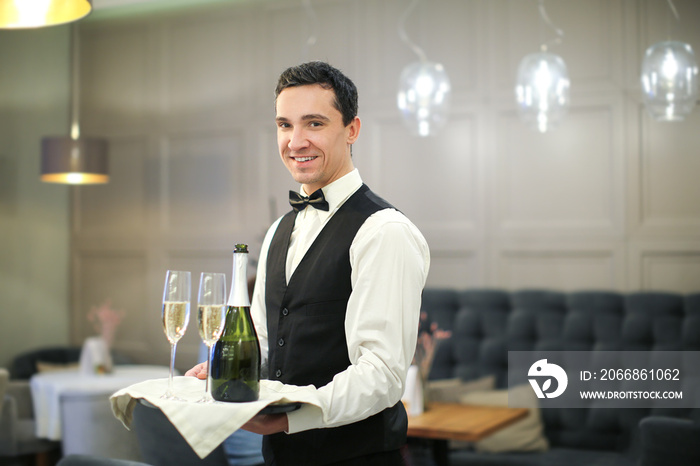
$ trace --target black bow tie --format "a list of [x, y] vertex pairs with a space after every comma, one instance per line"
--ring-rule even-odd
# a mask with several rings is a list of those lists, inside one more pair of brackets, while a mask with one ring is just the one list
[[300, 195], [300, 194], [294, 191], [289, 190], [289, 202], [295, 212], [299, 212], [305, 209], [307, 205], [311, 205], [317, 209], [325, 211], [329, 211], [329, 205], [325, 198], [321, 189], [318, 189], [308, 197]]

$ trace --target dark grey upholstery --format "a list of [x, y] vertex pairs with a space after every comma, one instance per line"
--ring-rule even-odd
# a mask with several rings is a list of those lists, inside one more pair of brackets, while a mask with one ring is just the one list
[[60, 460], [57, 464], [57, 466], [150, 466], [144, 463], [126, 460], [106, 458], [89, 455], [67, 455]]
[[[656, 350], [663, 351], [700, 350], [700, 293], [685, 296], [678, 294], [654, 292], [623, 293], [590, 291], [565, 293], [546, 290], [523, 290], [519, 291], [432, 289], [424, 289], [422, 310], [442, 329], [452, 331], [452, 337], [438, 346], [429, 378], [438, 379], [457, 377], [469, 380], [492, 374], [496, 376], [497, 388], [507, 387], [507, 351], [529, 351], [542, 350], [571, 351]], [[456, 451], [451, 454], [453, 465], [522, 465], [619, 465], [634, 464], [637, 457], [645, 458], [645, 443], [653, 433], [649, 433], [644, 441], [640, 437], [640, 421], [650, 418], [694, 418], [696, 427], [700, 420], [699, 409], [604, 409], [592, 407], [585, 409], [548, 408], [541, 411], [547, 437], [552, 448], [548, 452], [529, 454], [478, 454], [471, 451]], [[694, 449], [700, 449], [700, 436], [691, 429], [689, 436], [695, 435]], [[647, 459], [645, 465], [668, 464]], [[700, 464], [695, 462], [673, 464]]]
[[131, 427], [137, 438], [143, 460], [147, 463], [154, 466], [227, 466], [227, 460], [222, 444], [218, 447], [204, 459], [200, 459], [182, 436], [162, 412], [157, 408], [145, 405], [139, 402], [135, 405]]
[[697, 443], [700, 439], [700, 423], [687, 419], [679, 419], [655, 416], [644, 419], [640, 424], [641, 434], [641, 440], [645, 447], [645, 455], [641, 458], [640, 466], [651, 466], [661, 464], [675, 465], [684, 464], [700, 464], [700, 447]]
[[[66, 346], [59, 346], [57, 347], [48, 347], [35, 349], [15, 356], [10, 367], [10, 375], [13, 380], [27, 380], [37, 372], [37, 362], [61, 364], [79, 363], [82, 347]], [[114, 365], [125, 364], [129, 364], [132, 362], [129, 357], [112, 349], [111, 354], [112, 360]]]

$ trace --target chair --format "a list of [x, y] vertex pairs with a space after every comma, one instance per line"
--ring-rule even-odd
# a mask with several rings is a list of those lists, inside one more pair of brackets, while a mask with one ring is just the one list
[[60, 405], [62, 430], [62, 449], [63, 455], [97, 455], [101, 457], [134, 461], [142, 460], [139, 450], [139, 446], [134, 432], [127, 430], [113, 414], [109, 400], [112, 390], [99, 393], [92, 391], [79, 391], [74, 390], [60, 395]]
[[204, 459], [200, 459], [191, 447], [163, 413], [160, 409], [150, 406], [146, 406], [140, 402], [135, 404], [131, 426], [137, 437], [143, 460], [154, 466], [169, 466], [173, 465], [184, 466], [227, 466], [227, 459], [222, 445], [219, 446]]
[[[13, 359], [10, 372], [12, 379], [28, 380], [33, 375], [39, 371], [40, 363], [53, 365], [54, 367], [62, 365], [75, 365], [79, 364], [82, 347], [78, 346], [61, 346], [57, 347], [48, 347], [35, 349], [18, 355]], [[129, 364], [132, 362], [129, 357], [117, 351], [111, 350], [114, 365], [123, 364]]]
[[25, 457], [34, 455], [36, 464], [48, 464], [52, 454], [57, 456], [60, 452], [60, 443], [35, 437], [35, 427], [30, 389], [27, 381], [20, 381], [8, 380], [9, 372], [5, 369], [0, 369], [0, 391], [2, 403], [0, 407], [0, 464], [6, 465], [18, 463]]
[[150, 466], [144, 463], [126, 460], [109, 458], [104, 458], [99, 456], [89, 455], [67, 455], [60, 460], [57, 464], [57, 466]]

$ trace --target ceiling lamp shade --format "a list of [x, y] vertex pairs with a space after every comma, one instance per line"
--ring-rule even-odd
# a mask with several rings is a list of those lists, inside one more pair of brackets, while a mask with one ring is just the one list
[[0, 28], [12, 29], [31, 28], [58, 25], [72, 22], [81, 19], [90, 13], [92, 9], [92, 0], [0, 0]]
[[692, 112], [698, 98], [698, 65], [692, 47], [686, 43], [675, 41], [665, 41], [654, 44], [646, 50], [642, 66], [641, 81], [643, 92], [643, 101], [647, 110], [653, 119], [659, 121], [681, 121]]
[[449, 97], [451, 90], [450, 80], [441, 64], [424, 61], [413, 63], [405, 67], [401, 74], [399, 82], [399, 90], [397, 96], [397, 104], [404, 121], [415, 135], [426, 136], [433, 134], [439, 129], [446, 125], [449, 113]]
[[556, 126], [568, 112], [570, 101], [569, 91], [570, 83], [567, 67], [562, 58], [557, 55], [545, 52], [526, 55], [521, 61], [517, 72], [516, 96], [520, 118], [531, 127], [543, 133]]
[[98, 138], [89, 138], [73, 139], [69, 137], [43, 137], [42, 142], [41, 171], [40, 179], [44, 182], [71, 184], [103, 184], [109, 182], [107, 144], [106, 140]]

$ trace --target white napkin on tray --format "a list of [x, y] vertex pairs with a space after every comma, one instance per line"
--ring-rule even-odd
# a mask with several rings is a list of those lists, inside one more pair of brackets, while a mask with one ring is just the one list
[[204, 395], [205, 381], [192, 377], [174, 377], [174, 394], [186, 401], [165, 400], [160, 398], [167, 388], [168, 379], [155, 379], [135, 384], [115, 392], [110, 398], [113, 413], [128, 429], [131, 425], [133, 409], [139, 398], [143, 399], [160, 409], [181, 434], [199, 457], [204, 458], [234, 432], [269, 404], [277, 403], [301, 402], [307, 404], [300, 409], [321, 409], [314, 386], [301, 387], [283, 384], [277, 381], [261, 380], [259, 401], [236, 403], [216, 402], [208, 404], [195, 403]]

